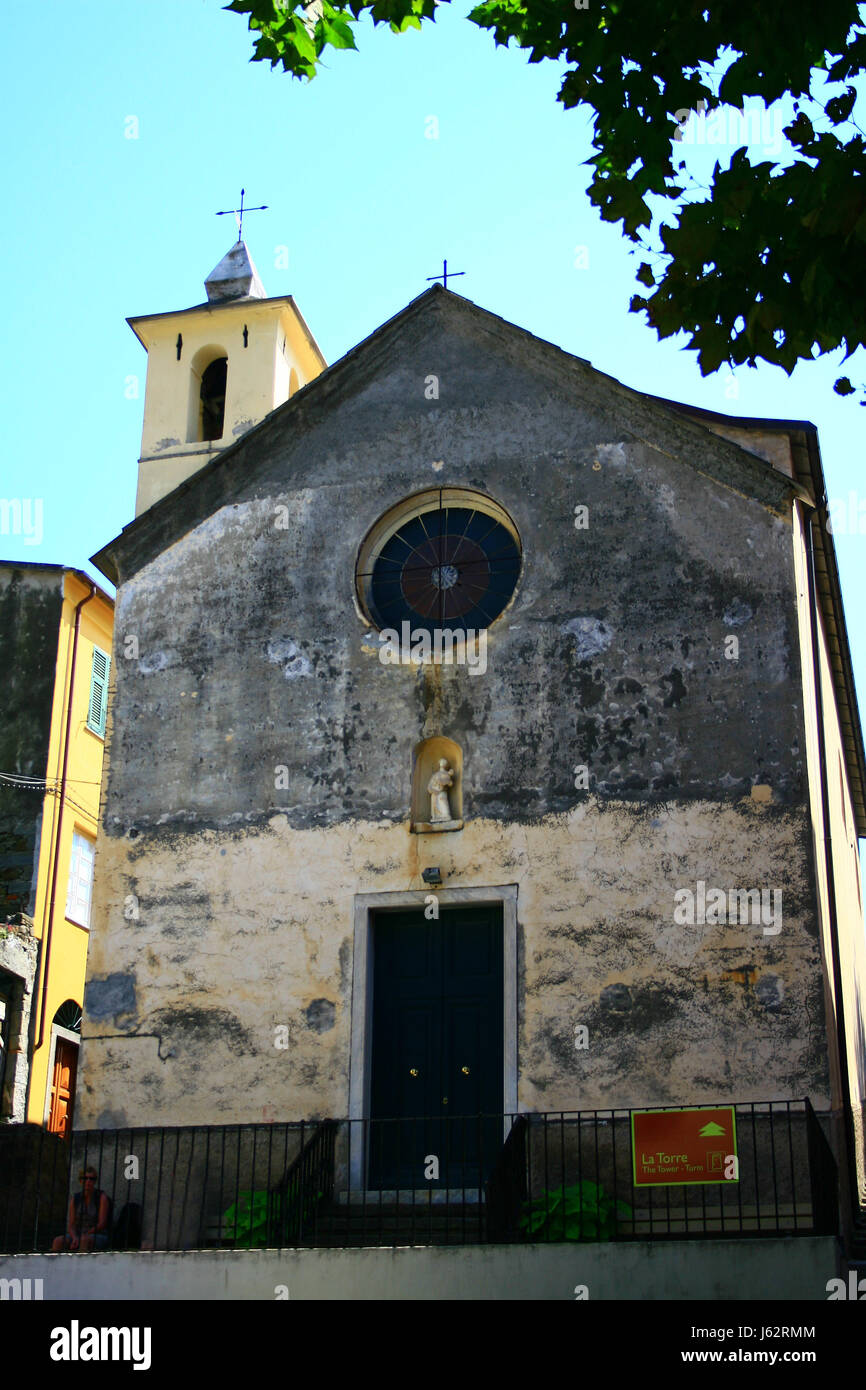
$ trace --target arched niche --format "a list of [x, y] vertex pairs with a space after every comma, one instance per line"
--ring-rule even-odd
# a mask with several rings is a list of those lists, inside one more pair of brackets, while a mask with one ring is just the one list
[[[443, 736], [436, 736], [416, 744], [413, 755], [411, 831], [415, 833], [439, 833], [461, 829], [463, 825], [463, 751], [455, 741]], [[441, 759], [446, 760], [451, 776], [451, 783], [447, 788], [450, 816], [447, 820], [435, 818], [428, 786], [430, 779], [439, 769]]]
[[226, 350], [220, 345], [210, 344], [199, 349], [190, 363], [190, 385], [187, 430], [187, 442], [200, 442], [222, 438], [225, 427], [225, 404], [227, 388], [227, 369], [228, 363]]

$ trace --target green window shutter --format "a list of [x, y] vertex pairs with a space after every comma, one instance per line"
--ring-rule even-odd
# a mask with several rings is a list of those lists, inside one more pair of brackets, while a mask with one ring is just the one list
[[101, 737], [105, 736], [108, 694], [108, 682], [111, 658], [107, 653], [94, 646], [87, 728]]

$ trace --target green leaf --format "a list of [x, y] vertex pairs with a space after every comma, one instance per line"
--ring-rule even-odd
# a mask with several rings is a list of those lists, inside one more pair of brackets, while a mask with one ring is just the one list
[[848, 87], [845, 93], [827, 101], [825, 109], [828, 116], [834, 124], [839, 124], [847, 120], [850, 115], [857, 97], [856, 88]]
[[338, 49], [357, 49], [351, 27], [343, 20], [338, 18], [331, 20], [323, 18], [320, 22], [325, 40], [334, 47]]
[[300, 57], [315, 64], [317, 55], [314, 41], [302, 19], [297, 14], [291, 18], [292, 33], [290, 41], [292, 46]]
[[[584, 106], [592, 125], [590, 204], [647, 255], [636, 276], [651, 294], [631, 296], [630, 311], [644, 314], [661, 339], [683, 332], [705, 375], [725, 362], [770, 361], [790, 371], [798, 361], [845, 346], [849, 354], [865, 341], [866, 279], [862, 271], [866, 241], [866, 140], [850, 127], [856, 106], [857, 76], [866, 71], [866, 31], [854, 0], [800, 1], [781, 24], [772, 7], [736, 5], [720, 0], [713, 7], [658, 0], [589, 0], [590, 9], [578, 11], [569, 0], [483, 0], [470, 10], [469, 21], [490, 33], [497, 46], [516, 45], [535, 65], [547, 59], [557, 64], [558, 100], [565, 111]], [[278, 64], [294, 78], [313, 78], [325, 47], [356, 49], [355, 23], [365, 15], [401, 34], [436, 18], [436, 0], [321, 0], [313, 36], [304, 0], [230, 0], [225, 10], [247, 20], [254, 60]], [[729, 103], [761, 110], [780, 100], [794, 103], [795, 118], [785, 127], [786, 142], [761, 163], [746, 149], [720, 152], [706, 188], [693, 175], [674, 175], [674, 156], [689, 170], [689, 133], [698, 123], [684, 123], [685, 113]], [[845, 91], [821, 104], [828, 83], [845, 83]], [[774, 307], [760, 315], [751, 311], [763, 302]]]
[[[616, 1220], [613, 1200], [600, 1185], [586, 1179], [572, 1186], [550, 1190], [525, 1205], [519, 1222], [527, 1234], [545, 1240], [598, 1241], [611, 1239], [616, 1232]], [[619, 1215], [632, 1216], [632, 1208], [626, 1203], [621, 1201], [616, 1204]]]

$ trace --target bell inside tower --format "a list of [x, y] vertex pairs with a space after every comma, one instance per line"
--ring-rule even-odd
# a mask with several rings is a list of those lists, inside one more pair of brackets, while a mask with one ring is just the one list
[[227, 371], [227, 357], [222, 357], [212, 361], [202, 374], [200, 393], [200, 429], [199, 438], [204, 441], [219, 440], [223, 436], [224, 424]]

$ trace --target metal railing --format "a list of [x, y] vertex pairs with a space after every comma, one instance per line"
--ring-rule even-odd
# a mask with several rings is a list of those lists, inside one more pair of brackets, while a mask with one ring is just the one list
[[506, 1243], [521, 1238], [520, 1217], [527, 1195], [527, 1147], [526, 1140], [528, 1124], [526, 1117], [520, 1114], [514, 1121], [486, 1189], [487, 1203], [487, 1237], [489, 1242]]
[[80, 1170], [92, 1166], [112, 1204], [110, 1249], [174, 1250], [631, 1240], [836, 1233], [839, 1224], [836, 1164], [821, 1121], [807, 1101], [736, 1104], [738, 1177], [710, 1185], [634, 1186], [629, 1109], [528, 1114], [305, 1121], [292, 1123], [74, 1132], [70, 1143], [31, 1125], [0, 1128], [0, 1254], [50, 1250], [66, 1230]]
[[813, 1216], [816, 1234], [836, 1234], [839, 1229], [839, 1183], [836, 1163], [827, 1137], [808, 1098], [804, 1102], [806, 1121], [809, 1167], [811, 1176]]
[[315, 1231], [317, 1216], [322, 1206], [333, 1200], [335, 1136], [338, 1128], [336, 1122], [328, 1120], [309, 1127], [313, 1131], [305, 1141], [302, 1127], [300, 1152], [288, 1168], [284, 1176], [269, 1194], [267, 1235], [269, 1246], [291, 1247], [306, 1243], [308, 1235]]
[[839, 1221], [835, 1160], [820, 1123], [808, 1101], [736, 1103], [736, 1179], [706, 1183], [635, 1186], [632, 1160], [631, 1111], [621, 1110], [528, 1118], [527, 1187], [519, 1224], [531, 1241], [669, 1239], [837, 1233]]

